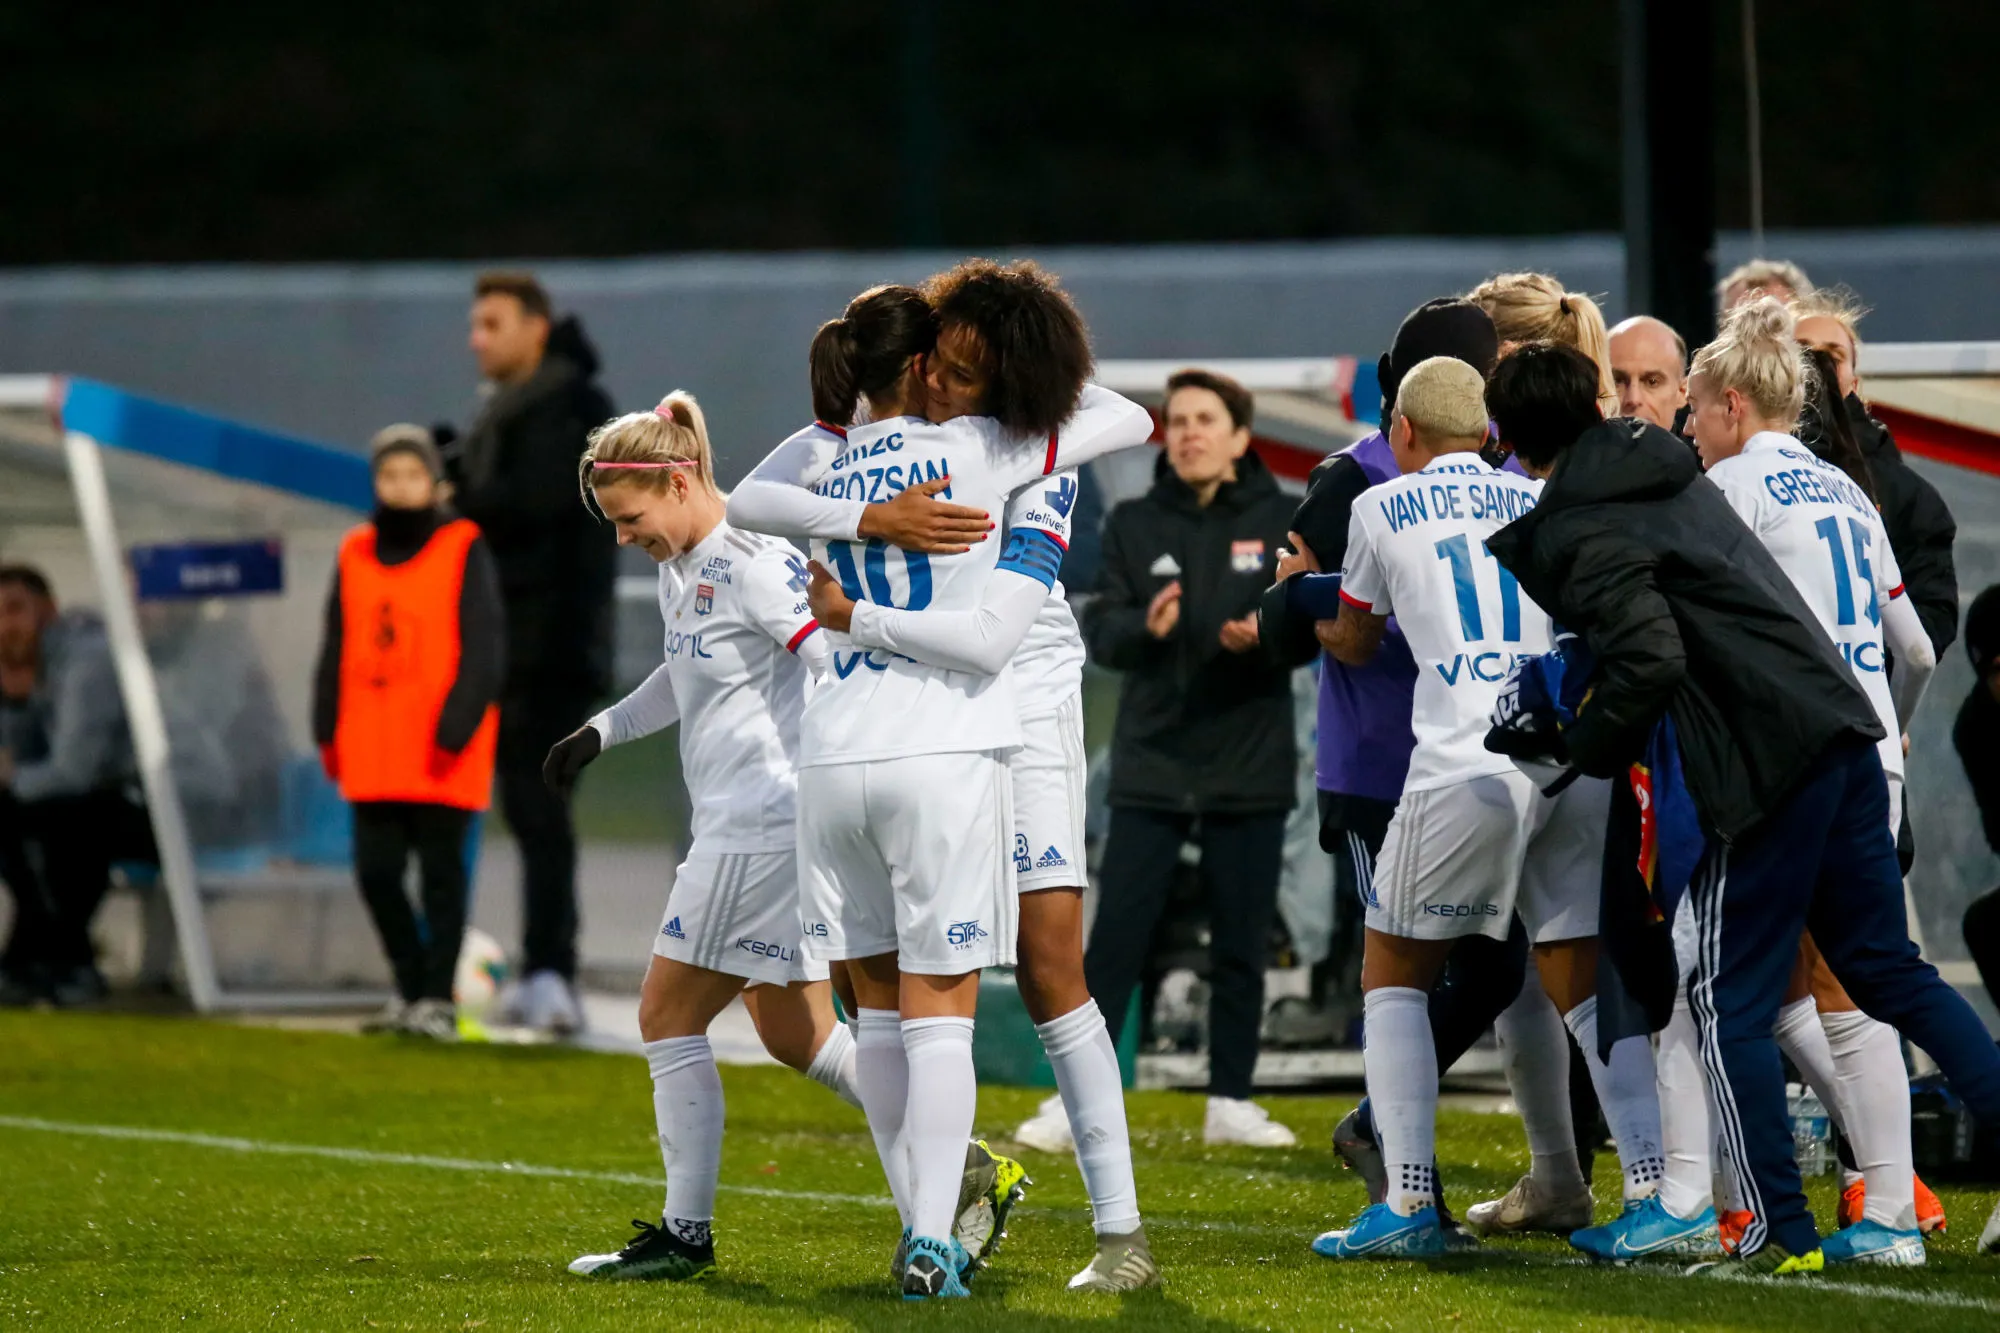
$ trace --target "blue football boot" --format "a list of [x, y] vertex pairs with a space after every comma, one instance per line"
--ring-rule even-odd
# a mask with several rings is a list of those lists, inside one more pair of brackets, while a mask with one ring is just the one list
[[941, 1240], [925, 1237], [913, 1237], [908, 1241], [902, 1283], [903, 1298], [908, 1301], [942, 1298], [963, 1298], [969, 1296], [969, 1289], [960, 1275], [970, 1268], [971, 1262], [956, 1238]]
[[1412, 1216], [1402, 1216], [1385, 1204], [1373, 1204], [1360, 1213], [1348, 1229], [1325, 1232], [1311, 1243], [1314, 1254], [1333, 1259], [1376, 1258], [1429, 1258], [1445, 1254], [1446, 1244], [1435, 1207], [1425, 1207]]
[[1655, 1195], [1627, 1202], [1621, 1216], [1607, 1224], [1580, 1229], [1570, 1234], [1570, 1245], [1600, 1260], [1619, 1263], [1654, 1257], [1713, 1259], [1722, 1257], [1723, 1252], [1718, 1233], [1716, 1216], [1712, 1207], [1691, 1219], [1680, 1219], [1669, 1212]]
[[1926, 1262], [1926, 1247], [1921, 1233], [1918, 1229], [1901, 1230], [1889, 1228], [1864, 1219], [1837, 1232], [1822, 1242], [1826, 1264], [1864, 1263], [1894, 1266], [1923, 1266]]

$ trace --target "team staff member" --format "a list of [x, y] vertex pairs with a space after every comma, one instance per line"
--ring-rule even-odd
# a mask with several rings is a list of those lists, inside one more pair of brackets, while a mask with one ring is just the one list
[[1249, 447], [1253, 402], [1250, 392], [1226, 376], [1188, 369], [1167, 381], [1166, 445], [1150, 492], [1116, 507], [1107, 520], [1097, 595], [1083, 616], [1086, 642], [1097, 663], [1125, 673], [1114, 735], [1110, 789], [1111, 823], [1104, 852], [1100, 902], [1085, 961], [1086, 982], [1116, 1043], [1185, 839], [1198, 837], [1210, 908], [1212, 971], [1210, 1022], [1211, 1077], [1204, 1135], [1208, 1142], [1290, 1147], [1295, 1137], [1249, 1100], [1262, 1019], [1266, 952], [1280, 869], [1285, 818], [1294, 802], [1295, 751], [1289, 670], [1258, 653], [1257, 599], [1271, 581], [1293, 506]]
[[1687, 351], [1685, 340], [1671, 326], [1651, 316], [1639, 315], [1628, 318], [1610, 329], [1608, 345], [1614, 385], [1619, 395], [1618, 416], [1641, 419], [1673, 432], [1685, 414], [1688, 396]]
[[1908, 466], [1887, 427], [1870, 415], [1860, 395], [1862, 383], [1858, 370], [1858, 323], [1866, 312], [1844, 288], [1817, 289], [1791, 300], [1798, 341], [1805, 349], [1825, 352], [1834, 360], [1838, 390], [1846, 403], [1850, 421], [1876, 490], [1885, 527], [1910, 596], [1939, 660], [1957, 637], [1958, 597], [1953, 554], [1956, 522], [1937, 489]]
[[[392, 426], [377, 435], [371, 447], [377, 510], [344, 539], [326, 611], [325, 635], [315, 677], [313, 724], [325, 768], [354, 808], [354, 862], [359, 885], [394, 971], [398, 993], [374, 1025], [447, 1040], [457, 1033], [451, 987], [465, 921], [467, 890], [464, 844], [473, 814], [489, 805], [499, 725], [497, 707], [505, 656], [504, 619], [494, 562], [476, 525], [447, 511], [438, 501], [438, 458], [428, 432], [416, 426]], [[420, 865], [424, 914], [420, 929], [404, 889], [405, 868], [412, 852]]]
[[523, 876], [523, 984], [504, 991], [496, 1009], [510, 1021], [557, 1033], [579, 1030], [583, 1018], [573, 990], [578, 922], [575, 887], [576, 843], [568, 793], [553, 793], [542, 781], [541, 768], [548, 749], [581, 725], [611, 688], [612, 618], [617, 551], [612, 535], [573, 501], [574, 474], [589, 432], [613, 415], [612, 403], [595, 381], [599, 359], [574, 315], [555, 318], [548, 293], [531, 273], [491, 272], [478, 276], [470, 319], [470, 346], [491, 389], [479, 416], [447, 457], [457, 510], [478, 524], [491, 547], [506, 608], [508, 660], [501, 705], [497, 768], [501, 806], [520, 848]]

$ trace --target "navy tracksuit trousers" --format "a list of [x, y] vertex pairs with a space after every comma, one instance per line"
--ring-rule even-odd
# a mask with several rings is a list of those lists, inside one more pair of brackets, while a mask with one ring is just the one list
[[1900, 869], [1888, 822], [1887, 788], [1875, 745], [1857, 739], [1834, 746], [1811, 779], [1737, 847], [1712, 842], [1691, 883], [1686, 907], [1695, 911], [1697, 955], [1688, 980], [1689, 996], [1728, 1154], [1744, 1166], [1746, 1204], [1757, 1218], [1746, 1231], [1741, 1252], [1747, 1256], [1772, 1240], [1794, 1255], [1817, 1248], [1820, 1236], [1803, 1194], [1787, 1117], [1782, 1066], [1773, 1031], [1804, 928], [1808, 929], [1835, 974], [1864, 1013], [1893, 1026], [1935, 1060], [1969, 1108], [1985, 1125], [2000, 1125], [2000, 1049], [1970, 1006], [1920, 956], [1907, 934]]

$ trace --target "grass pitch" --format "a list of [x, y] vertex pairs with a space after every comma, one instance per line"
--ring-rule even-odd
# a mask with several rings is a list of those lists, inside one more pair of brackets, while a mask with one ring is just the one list
[[[2000, 1328], [2000, 1262], [1971, 1252], [1991, 1197], [1943, 1190], [1953, 1227], [1925, 1269], [1846, 1272], [1803, 1283], [1685, 1278], [1672, 1269], [1593, 1270], [1556, 1242], [1490, 1243], [1481, 1254], [1448, 1261], [1333, 1265], [1307, 1252], [1311, 1235], [1352, 1215], [1364, 1200], [1324, 1145], [1352, 1098], [1270, 1098], [1271, 1110], [1299, 1132], [1303, 1147], [1283, 1152], [1203, 1147], [1197, 1098], [1137, 1093], [1129, 1100], [1142, 1204], [1167, 1287], [1123, 1299], [1072, 1295], [1062, 1285], [1090, 1252], [1085, 1200], [1072, 1161], [1025, 1153], [1035, 1183], [996, 1262], [965, 1303], [908, 1306], [892, 1296], [884, 1270], [896, 1230], [862, 1117], [813, 1084], [783, 1069], [725, 1069], [729, 1117], [717, 1222], [720, 1274], [696, 1286], [591, 1284], [563, 1271], [572, 1256], [622, 1245], [630, 1218], [657, 1218], [662, 1192], [645, 1067], [635, 1059], [549, 1048], [433, 1047], [405, 1041], [249, 1028], [174, 1017], [0, 1014], [0, 1329], [768, 1329], [1003, 1328], [1035, 1333], [1114, 1326], [1194, 1330], [1334, 1328], [1900, 1330]], [[1524, 1164], [1518, 1123], [1507, 1118], [1447, 1112], [1438, 1146], [1458, 1206], [1507, 1188]], [[982, 1088], [978, 1124], [996, 1137], [1034, 1108], [1038, 1092]], [[1615, 1163], [1599, 1158], [1598, 1198], [1616, 1198]], [[1834, 1203], [1825, 1177], [1813, 1196], [1824, 1223]]]

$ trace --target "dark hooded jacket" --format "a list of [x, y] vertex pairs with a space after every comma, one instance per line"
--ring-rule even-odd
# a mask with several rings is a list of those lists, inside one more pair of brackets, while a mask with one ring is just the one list
[[489, 400], [477, 420], [447, 455], [447, 475], [455, 484], [454, 508], [478, 524], [496, 562], [507, 626], [506, 694], [545, 689], [601, 695], [611, 689], [613, 598], [617, 553], [615, 533], [587, 509], [578, 494], [577, 468], [588, 432], [614, 415], [611, 402], [594, 380], [600, 361], [574, 317], [564, 317], [552, 327], [542, 363], [525, 382], [500, 388]]
[[[1285, 811], [1294, 805], [1296, 766], [1290, 670], [1255, 649], [1237, 654], [1222, 647], [1219, 637], [1223, 622], [1256, 614], [1260, 594], [1270, 584], [1294, 505], [1253, 452], [1238, 462], [1238, 480], [1223, 485], [1205, 508], [1161, 454], [1151, 490], [1114, 508], [1106, 522], [1096, 594], [1083, 613], [1083, 630], [1094, 662], [1124, 673], [1114, 734], [1109, 804], [1186, 813]], [[1146, 609], [1157, 592], [1178, 579], [1183, 589], [1179, 624], [1165, 639], [1154, 638], [1145, 628]]]
[[1884, 736], [1872, 707], [1788, 578], [1711, 482], [1684, 443], [1650, 424], [1620, 418], [1589, 429], [1559, 457], [1536, 509], [1489, 538], [1487, 546], [1537, 604], [1584, 639], [1598, 662], [1595, 683], [1563, 737], [1578, 769], [1591, 776], [1615, 777], [1641, 756], [1647, 737], [1664, 712], [1675, 723], [1688, 786], [1707, 832], [1729, 843], [1739, 840], [1775, 811], [1834, 745]]
[[1911, 601], [1940, 661], [1958, 634], [1959, 606], [1953, 551], [1956, 532], [1953, 515], [1936, 488], [1908, 466], [1887, 427], [1870, 415], [1858, 397], [1850, 394], [1846, 401], [1855, 436], [1875, 482], [1884, 525]]

